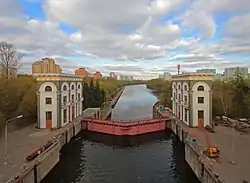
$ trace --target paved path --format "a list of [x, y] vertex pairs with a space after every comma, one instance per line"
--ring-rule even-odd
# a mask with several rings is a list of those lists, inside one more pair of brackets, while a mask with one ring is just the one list
[[[237, 131], [234, 132], [234, 136], [233, 133], [232, 128], [221, 126], [215, 126], [216, 133], [208, 133], [210, 137], [212, 145], [218, 145], [221, 150], [219, 161], [221, 163], [213, 162], [213, 168], [226, 183], [242, 183], [244, 179], [250, 183], [250, 135], [241, 133]], [[198, 144], [202, 144], [201, 146], [205, 148], [206, 146], [206, 142], [205, 137], [203, 133], [197, 129], [198, 140]], [[234, 159], [236, 162], [236, 164], [232, 164], [231, 162], [233, 159], [233, 135], [235, 140], [235, 146], [234, 150], [235, 154]]]
[[[211, 145], [219, 145], [221, 152], [219, 160], [219, 164], [217, 161], [207, 158], [206, 161], [212, 164], [213, 169], [218, 173], [222, 180], [226, 183], [243, 183], [243, 180], [250, 182], [250, 134], [245, 134], [235, 130], [234, 133], [232, 128], [221, 126], [215, 126], [215, 133], [211, 133], [207, 132], [210, 137], [211, 141]], [[189, 128], [183, 121], [182, 123], [179, 119], [179, 123], [186, 129], [190, 129], [197, 132], [197, 141], [199, 146], [203, 149], [207, 148], [206, 139], [204, 133], [200, 130], [196, 128]], [[233, 158], [233, 136], [235, 140], [234, 157], [236, 164], [232, 164], [231, 162]], [[163, 116], [170, 116], [168, 115], [174, 116], [168, 111], [164, 111]]]
[[19, 172], [21, 168], [24, 163], [25, 157], [32, 152], [42, 146], [46, 144], [47, 141], [51, 139], [61, 131], [51, 131], [46, 129], [42, 130], [36, 129], [34, 125], [35, 124], [23, 128], [9, 133], [8, 136], [8, 161], [7, 165], [4, 164], [5, 160], [4, 159], [4, 138], [0, 138], [0, 183], [3, 183], [8, 180], [13, 176], [14, 176]]

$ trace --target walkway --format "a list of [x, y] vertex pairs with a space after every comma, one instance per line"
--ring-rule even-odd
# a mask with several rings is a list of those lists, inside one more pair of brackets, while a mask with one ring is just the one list
[[[231, 162], [233, 155], [233, 132], [232, 128], [221, 126], [215, 126], [215, 133], [208, 133], [211, 139], [211, 144], [219, 146], [221, 150], [220, 159], [219, 158], [220, 164], [214, 160], [210, 160], [208, 157], [205, 161], [211, 162], [212, 167], [218, 174], [225, 183], [242, 183], [244, 179], [250, 183], [250, 171], [249, 167], [250, 163], [250, 134], [244, 134], [239, 132], [235, 130], [234, 134], [235, 144], [234, 153], [235, 151], [235, 159], [236, 163], [234, 166]], [[206, 140], [203, 132], [196, 128], [194, 129], [197, 133], [197, 139], [198, 145], [202, 148], [206, 149]], [[188, 126], [179, 120], [180, 124], [185, 128], [189, 128]], [[165, 111], [163, 115], [169, 115], [169, 112]]]
[[59, 131], [51, 131], [46, 129], [42, 130], [36, 129], [34, 125], [35, 124], [23, 128], [9, 133], [8, 136], [8, 161], [7, 165], [4, 164], [5, 160], [4, 159], [4, 138], [0, 138], [0, 150], [1, 148], [0, 155], [0, 182], [3, 183], [19, 172], [21, 168], [24, 163], [25, 157], [32, 152], [42, 146], [46, 144], [47, 141], [51, 139], [55, 136], [61, 132]]

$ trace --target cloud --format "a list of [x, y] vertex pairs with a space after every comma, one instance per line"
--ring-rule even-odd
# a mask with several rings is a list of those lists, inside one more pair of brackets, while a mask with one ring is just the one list
[[[37, 18], [31, 14], [26, 14], [25, 10], [18, 0], [0, 0], [0, 40], [12, 43], [25, 55], [22, 65], [21, 71], [30, 73], [32, 60], [38, 60], [44, 57], [53, 57], [62, 68], [64, 72], [72, 73], [76, 67], [85, 67], [91, 72], [98, 70], [105, 74], [113, 71], [123, 74], [136, 75], [146, 78], [154, 77], [163, 72], [175, 73], [177, 61], [185, 71], [192, 71], [199, 68], [212, 67], [220, 70], [227, 66], [249, 66], [248, 62], [242, 62], [249, 57], [250, 47], [249, 41], [250, 37], [250, 12], [250, 0], [213, 0], [209, 1], [203, 0], [128, 0], [124, 1], [110, 0], [65, 0], [61, 1], [45, 0], [26, 0], [26, 9], [32, 3], [42, 4], [46, 19]], [[62, 24], [73, 30], [62, 28]]]
[[[119, 60], [135, 60], [146, 59], [148, 60], [160, 58], [165, 56], [165, 52], [162, 48], [162, 46], [168, 44], [176, 39], [180, 34], [180, 27], [170, 22], [160, 25], [158, 21], [159, 16], [167, 14], [181, 2], [180, 0], [173, 1], [167, 0], [153, 0], [150, 4], [143, 0], [129, 0], [125, 1], [109, 0], [98, 1], [96, 0], [87, 0], [83, 1], [77, 0], [65, 0], [60, 2], [47, 0], [45, 4], [45, 9], [48, 16], [51, 20], [63, 22], [72, 26], [79, 30], [77, 33], [71, 35], [71, 40], [76, 43], [87, 52], [96, 56]], [[156, 50], [153, 46], [159, 46]]]

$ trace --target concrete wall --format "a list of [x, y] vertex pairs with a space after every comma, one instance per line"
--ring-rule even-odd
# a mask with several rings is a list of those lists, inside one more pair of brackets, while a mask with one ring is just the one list
[[209, 165], [210, 164], [203, 160], [207, 159], [205, 155], [203, 154], [202, 149], [199, 148], [196, 143], [191, 142], [189, 139], [188, 132], [188, 128], [187, 128], [183, 126], [177, 122], [180, 120], [172, 119], [170, 123], [172, 124], [167, 124], [167, 127], [171, 129], [184, 144], [185, 148], [185, 159], [199, 180], [203, 183], [224, 183], [210, 167]]

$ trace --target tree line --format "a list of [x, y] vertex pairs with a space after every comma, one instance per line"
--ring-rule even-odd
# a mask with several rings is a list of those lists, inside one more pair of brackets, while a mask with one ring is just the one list
[[[237, 119], [240, 118], [250, 118], [250, 112], [249, 114], [250, 106], [250, 79], [245, 79], [239, 74], [235, 74], [233, 78], [227, 81], [223, 81], [217, 80], [213, 81], [212, 90], [213, 91], [212, 98], [212, 109], [213, 117], [218, 116], [226, 116]], [[170, 81], [165, 81], [162, 79], [154, 79], [147, 82], [147, 87], [155, 90], [155, 91], [161, 102], [171, 108], [172, 108], [172, 103], [171, 99], [172, 93], [172, 85]]]
[[[12, 78], [12, 69], [18, 69], [20, 65], [20, 62], [23, 56], [12, 44], [5, 42], [0, 42], [0, 133], [5, 121], [9, 119], [17, 116], [21, 114], [23, 115], [23, 118], [14, 123], [18, 126], [26, 125], [30, 123], [35, 123], [37, 120], [37, 93], [36, 95], [37, 87], [37, 83], [35, 78], [29, 75], [20, 75], [16, 78]], [[101, 107], [104, 102], [111, 100], [120, 88], [126, 85], [141, 82], [139, 81], [120, 81], [112, 79], [101, 79], [94, 82], [92, 78], [88, 78], [83, 80], [83, 98], [84, 96], [83, 106], [84, 108], [93, 107]]]
[[[26, 125], [37, 121], [37, 82], [35, 78], [31, 76], [19, 76], [16, 78], [11, 78], [7, 79], [1, 78], [0, 81], [0, 128], [3, 127], [4, 121], [22, 114], [23, 118], [15, 122], [18, 126]], [[106, 80], [102, 79], [95, 82], [93, 79], [83, 80], [83, 98], [84, 96], [83, 105], [84, 109], [91, 107], [100, 107], [107, 101], [111, 100], [118, 91], [122, 87], [128, 83], [127, 81], [120, 81]]]

